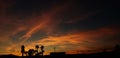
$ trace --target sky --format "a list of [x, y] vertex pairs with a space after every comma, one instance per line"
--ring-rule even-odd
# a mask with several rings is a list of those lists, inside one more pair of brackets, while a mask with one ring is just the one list
[[45, 46], [44, 50], [46, 55], [54, 51], [54, 47], [56, 47], [56, 52], [65, 52], [69, 54], [73, 54], [78, 52], [77, 51], [99, 50], [104, 49], [110, 49], [116, 45], [116, 44], [120, 44], [120, 23], [119, 13], [117, 5], [118, 5], [115, 1], [111, 0], [0, 0], [0, 54], [10, 54], [21, 55], [21, 45], [25, 45], [25, 50], [27, 51], [30, 49], [34, 49], [36, 44], [40, 46], [43, 45]]

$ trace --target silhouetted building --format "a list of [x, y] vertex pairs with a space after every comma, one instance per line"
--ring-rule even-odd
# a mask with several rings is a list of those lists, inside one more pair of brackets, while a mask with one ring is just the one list
[[67, 54], [64, 52], [50, 52], [50, 56], [65, 56]]
[[117, 44], [115, 47], [114, 52], [118, 54], [120, 54], [120, 45]]

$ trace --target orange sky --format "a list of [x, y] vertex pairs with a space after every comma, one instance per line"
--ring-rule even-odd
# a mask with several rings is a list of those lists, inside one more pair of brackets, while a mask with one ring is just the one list
[[106, 3], [108, 2], [96, 1], [95, 0], [91, 1], [87, 0], [83, 1], [84, 0], [76, 1], [72, 0], [58, 1], [59, 0], [53, 1], [46, 1], [42, 0], [38, 1], [37, 0], [33, 1], [15, 0], [0, 0], [0, 54], [10, 54], [21, 55], [20, 50], [21, 45], [25, 45], [27, 51], [30, 49], [34, 49], [34, 47], [36, 44], [40, 46], [43, 45], [45, 46], [45, 55], [49, 54], [49, 53], [54, 51], [54, 47], [56, 47], [56, 51], [59, 52], [65, 52], [69, 54], [79, 53], [77, 52], [80, 51], [95, 50], [108, 49], [114, 47], [114, 45], [119, 44], [120, 40], [119, 39], [120, 30], [119, 26], [120, 26], [119, 22], [117, 19], [120, 17], [117, 17], [116, 11], [112, 10], [112, 7], [109, 7], [109, 4]]

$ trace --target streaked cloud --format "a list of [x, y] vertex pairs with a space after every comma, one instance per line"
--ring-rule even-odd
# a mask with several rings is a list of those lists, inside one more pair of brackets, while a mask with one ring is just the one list
[[33, 34], [38, 31], [40, 30], [44, 31], [48, 34], [53, 33], [51, 32], [55, 32], [52, 30], [56, 30], [54, 29], [59, 25], [62, 20], [58, 19], [55, 18], [56, 15], [61, 12], [66, 8], [68, 8], [66, 7], [70, 4], [64, 4], [62, 5], [58, 6], [60, 5], [56, 6], [55, 6], [48, 11], [44, 13], [44, 12], [41, 14], [39, 14], [41, 15], [31, 19], [34, 20], [32, 21], [37, 20], [40, 22], [32, 22], [37, 24], [34, 24], [36, 25], [31, 26], [27, 33], [23, 36], [19, 39], [22, 39], [23, 37], [23, 42], [30, 38], [32, 35]]
[[[66, 51], [69, 53], [78, 53], [74, 50], [87, 50], [94, 49], [107, 48], [111, 47], [115, 44], [119, 43], [120, 40], [118, 39], [120, 31], [119, 30], [119, 23], [117, 19], [118, 19], [113, 13], [109, 11], [104, 8], [104, 2], [103, 4], [99, 2], [93, 1], [97, 3], [90, 4], [87, 2], [94, 2], [92, 1], [86, 1], [86, 2], [81, 0], [81, 2], [71, 0], [69, 1], [52, 1], [52, 0], [48, 2], [41, 0], [30, 1], [18, 0], [0, 0], [0, 48], [0, 53], [2, 54], [3, 52], [8, 54], [9, 53], [20, 55], [20, 47], [23, 43], [26, 47], [26, 51], [32, 48], [34, 49], [34, 47], [36, 44], [41, 45], [45, 45], [45, 53], [47, 54], [52, 51], [53, 47], [57, 47], [57, 51]], [[34, 2], [36, 3], [31, 3]], [[45, 3], [40, 3], [43, 2]], [[111, 15], [112, 13], [112, 17]]]
[[[33, 45], [37, 44], [40, 45], [38, 44], [42, 45], [46, 45], [45, 46], [48, 51], [50, 49], [47, 49], [50, 45], [52, 49], [52, 45], [54, 48], [54, 46], [59, 47], [57, 48], [59, 52], [59, 49], [62, 51], [62, 49], [66, 50], [66, 51], [70, 49], [75, 50], [90, 50], [94, 49], [92, 50], [96, 49], [94, 50], [99, 49], [97, 50], [101, 49], [101, 48], [103, 44], [107, 45], [105, 43], [101, 43], [100, 45], [99, 40], [103, 39], [103, 40], [107, 38], [103, 38], [109, 36], [114, 36], [114, 35], [119, 33], [120, 31], [115, 31], [115, 29], [113, 28], [102, 28], [98, 29], [89, 31], [81, 32], [74, 33], [74, 32], [71, 34], [69, 34], [69, 33], [65, 35], [55, 36], [49, 36], [46, 38], [41, 39], [37, 41], [33, 42]], [[29, 46], [27, 47], [33, 47], [31, 46], [27, 45]], [[110, 43], [107, 44], [112, 45]], [[102, 47], [105, 48], [107, 47]], [[50, 51], [52, 51], [51, 49]], [[73, 46], [75, 47], [72, 47]]]

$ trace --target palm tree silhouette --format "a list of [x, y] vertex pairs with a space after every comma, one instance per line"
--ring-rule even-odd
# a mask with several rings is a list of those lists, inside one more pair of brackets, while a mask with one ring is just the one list
[[38, 54], [38, 52], [39, 46], [37, 44], [35, 47], [37, 51]]
[[24, 56], [25, 48], [25, 46], [23, 45], [21, 45], [21, 50], [22, 56]]
[[43, 57], [44, 49], [43, 51], [44, 47], [42, 44], [41, 48], [42, 54]]

